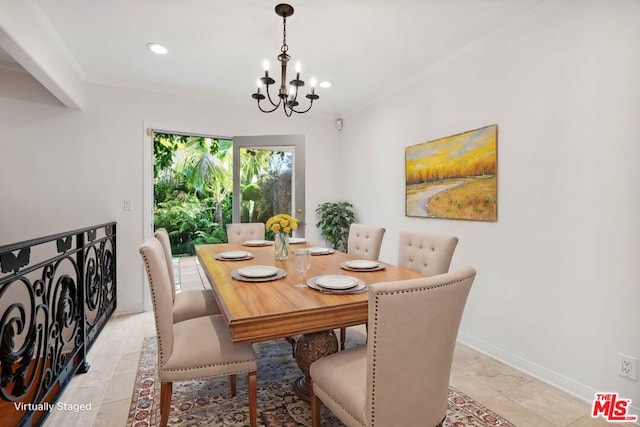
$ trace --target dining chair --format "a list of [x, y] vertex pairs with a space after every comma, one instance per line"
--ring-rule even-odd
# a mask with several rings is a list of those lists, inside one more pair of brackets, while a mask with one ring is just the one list
[[197, 317], [220, 314], [221, 312], [210, 289], [194, 290], [184, 290], [176, 293], [175, 278], [172, 262], [172, 254], [169, 235], [166, 229], [162, 228], [158, 228], [155, 232], [155, 237], [160, 243], [162, 247], [171, 286], [173, 306], [173, 315], [174, 323]]
[[385, 232], [385, 228], [354, 223], [350, 227], [348, 236], [347, 253], [358, 257], [358, 258], [370, 260], [378, 260], [383, 239]]
[[162, 246], [155, 237], [144, 242], [139, 248], [145, 267], [151, 292], [157, 337], [158, 355], [158, 376], [161, 383], [160, 390], [160, 427], [166, 427], [169, 416], [173, 381], [186, 381], [207, 377], [230, 376], [231, 395], [236, 396], [236, 374], [241, 373], [248, 373], [249, 409], [250, 426], [257, 427], [257, 388], [256, 373], [257, 367], [256, 356], [251, 345], [233, 343], [227, 327], [222, 315], [202, 316], [174, 323], [172, 312], [172, 298], [170, 281]]
[[378, 426], [441, 426], [447, 414], [449, 380], [456, 339], [464, 307], [476, 273], [473, 268], [464, 268], [457, 271], [441, 275], [402, 281], [378, 283], [371, 285], [368, 290], [369, 339], [367, 343], [317, 360], [310, 365], [312, 426], [319, 427], [322, 402], [347, 426], [369, 427]]
[[429, 233], [425, 232], [417, 232], [401, 231], [399, 237], [399, 245], [398, 266], [405, 268], [430, 276], [441, 274], [448, 272], [456, 246], [458, 242], [458, 238], [450, 235]]
[[247, 240], [265, 240], [265, 224], [260, 222], [258, 223], [231, 223], [226, 225], [228, 243], [241, 243]]
[[[348, 236], [347, 253], [355, 256], [361, 259], [372, 260], [378, 260], [383, 238], [386, 230], [382, 227], [353, 223], [350, 227]], [[342, 351], [345, 348], [346, 338], [346, 327], [340, 327], [340, 347]]]

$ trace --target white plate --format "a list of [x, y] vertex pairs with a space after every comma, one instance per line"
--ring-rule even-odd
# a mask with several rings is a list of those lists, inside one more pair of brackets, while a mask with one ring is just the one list
[[278, 267], [270, 266], [257, 265], [255, 266], [251, 266], [245, 267], [238, 269], [238, 273], [243, 276], [252, 278], [256, 278], [267, 277], [275, 275], [278, 271]]
[[243, 258], [251, 255], [249, 252], [245, 251], [226, 251], [228, 252], [223, 252], [218, 255], [222, 258], [229, 259], [234, 259]]
[[332, 249], [323, 247], [311, 247], [307, 249], [313, 255], [322, 255], [332, 253]]
[[306, 243], [306, 239], [305, 238], [291, 237], [289, 240], [290, 244], [297, 244]]
[[243, 242], [243, 245], [250, 246], [265, 246], [271, 244], [271, 242], [266, 240], [248, 240]]
[[356, 286], [346, 289], [341, 290], [331, 289], [325, 288], [319, 285], [318, 285], [316, 281], [318, 277], [314, 277], [307, 280], [307, 285], [311, 288], [327, 294], [344, 294], [342, 295], [360, 293], [366, 290], [366, 286], [364, 282], [358, 281]]
[[349, 260], [344, 263], [347, 267], [355, 269], [370, 269], [378, 267], [379, 265], [377, 262], [369, 260]]
[[349, 276], [335, 275], [328, 275], [326, 276], [322, 276], [317, 279], [316, 282], [321, 287], [329, 289], [348, 289], [353, 287], [358, 284], [358, 279]]

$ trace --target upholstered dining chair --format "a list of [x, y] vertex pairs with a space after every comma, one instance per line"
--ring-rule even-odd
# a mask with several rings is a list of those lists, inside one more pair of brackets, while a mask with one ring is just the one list
[[358, 258], [370, 260], [378, 260], [383, 239], [386, 228], [361, 224], [353, 223], [350, 227], [348, 236], [347, 249], [347, 253], [358, 257]]
[[[361, 259], [372, 260], [378, 260], [383, 238], [386, 230], [382, 227], [353, 223], [350, 227], [348, 236], [347, 253], [356, 256]], [[340, 347], [342, 351], [345, 348], [346, 338], [346, 328], [342, 327], [340, 330]]]
[[231, 395], [236, 396], [236, 374], [241, 373], [248, 373], [249, 407], [250, 426], [255, 427], [257, 423], [256, 357], [251, 345], [233, 343], [222, 315], [204, 316], [185, 320], [177, 323], [173, 322], [171, 285], [166, 267], [163, 248], [155, 237], [144, 242], [139, 248], [145, 267], [151, 292], [157, 337], [158, 353], [158, 376], [161, 383], [160, 394], [160, 403], [161, 427], [167, 426], [170, 407], [173, 381], [186, 381], [200, 378], [230, 375]]
[[456, 246], [458, 242], [458, 237], [442, 234], [436, 234], [424, 232], [417, 232], [401, 231], [399, 237], [399, 245], [398, 266], [405, 268], [430, 276], [441, 274], [448, 272]]
[[322, 402], [347, 426], [369, 427], [378, 426], [441, 426], [447, 414], [449, 380], [456, 339], [465, 303], [476, 274], [474, 268], [465, 268], [448, 274], [409, 280], [374, 284], [369, 287], [369, 338], [366, 344], [348, 349], [317, 360], [310, 366], [312, 426], [319, 427]]
[[173, 307], [173, 315], [174, 323], [197, 317], [212, 315], [221, 313], [211, 290], [207, 289], [197, 290], [184, 290], [180, 292], [176, 292], [175, 285], [175, 279], [172, 261], [172, 255], [169, 236], [167, 230], [163, 228], [160, 228], [155, 231], [155, 236], [162, 246], [168, 272], [172, 295]]
[[228, 243], [241, 243], [247, 240], [265, 240], [265, 223], [231, 223], [226, 226], [228, 241]]

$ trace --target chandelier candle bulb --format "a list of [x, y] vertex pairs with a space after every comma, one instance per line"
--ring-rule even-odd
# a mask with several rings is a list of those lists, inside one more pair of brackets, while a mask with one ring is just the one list
[[298, 61], [295, 66], [296, 76], [296, 80], [299, 81], [300, 79], [301, 65], [302, 64]]
[[312, 77], [310, 80], [310, 84], [312, 91], [311, 89], [311, 94], [312, 96], [315, 95], [315, 89], [317, 85], [317, 81], [315, 77]]

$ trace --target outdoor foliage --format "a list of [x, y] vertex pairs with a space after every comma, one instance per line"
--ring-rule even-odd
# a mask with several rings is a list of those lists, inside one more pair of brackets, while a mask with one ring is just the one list
[[[156, 134], [154, 141], [154, 228], [167, 228], [171, 241], [173, 255], [192, 255], [196, 244], [227, 242], [226, 225], [232, 221], [232, 192], [233, 186], [232, 141], [212, 138], [166, 134]], [[241, 222], [264, 222], [275, 212], [290, 212], [291, 189], [291, 155], [287, 153], [273, 153], [265, 151], [242, 150], [240, 180], [242, 195]], [[282, 207], [282, 197], [287, 205]]]

